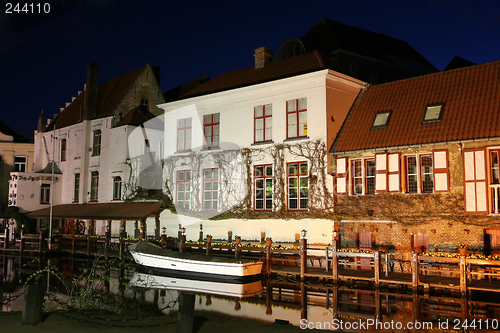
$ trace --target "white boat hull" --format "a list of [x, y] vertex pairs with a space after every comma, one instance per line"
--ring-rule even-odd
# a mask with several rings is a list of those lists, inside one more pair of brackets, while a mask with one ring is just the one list
[[136, 263], [151, 269], [156, 269], [174, 271], [179, 272], [200, 274], [218, 277], [232, 277], [241, 278], [253, 276], [261, 274], [263, 261], [240, 261], [235, 259], [216, 257], [207, 257], [197, 254], [194, 255], [166, 250], [153, 248], [154, 245], [146, 245], [150, 248], [144, 247], [140, 250], [135, 250], [139, 247], [132, 247], [128, 249], [132, 255]]
[[160, 289], [167, 289], [187, 292], [209, 294], [230, 297], [248, 297], [257, 295], [263, 292], [262, 282], [259, 280], [248, 283], [228, 283], [197, 280], [193, 280], [175, 277], [162, 276], [140, 273], [135, 273], [129, 283], [130, 286]]

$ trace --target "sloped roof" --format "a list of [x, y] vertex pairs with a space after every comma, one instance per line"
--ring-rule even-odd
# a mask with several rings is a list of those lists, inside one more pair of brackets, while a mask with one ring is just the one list
[[[370, 87], [348, 116], [332, 147], [331, 152], [341, 152], [388, 147], [436, 143], [450, 141], [500, 137], [500, 61], [432, 74]], [[432, 123], [422, 123], [427, 105], [444, 104], [440, 121]], [[392, 110], [386, 129], [371, 130], [376, 112]]]
[[[382, 62], [406, 67], [409, 65], [407, 59], [419, 64], [419, 71], [423, 74], [437, 72], [437, 70], [433, 65], [411, 46], [405, 41], [395, 38], [387, 36], [383, 33], [377, 33], [327, 19], [321, 18], [301, 39], [307, 50], [317, 49], [326, 54], [330, 54], [334, 51], [339, 50], [343, 50], [377, 60]], [[417, 68], [413, 65], [413, 69]]]
[[[72, 204], [53, 206], [53, 218], [84, 219], [107, 220], [105, 219], [120, 220], [124, 219], [128, 220], [132, 220], [144, 218], [158, 212], [161, 208], [162, 204], [153, 202], [136, 202], [132, 203], [110, 203], [88, 204]], [[46, 208], [28, 213], [27, 216], [33, 218], [45, 218], [50, 216], [50, 208]]]
[[116, 127], [127, 125], [138, 126], [143, 124], [149, 120], [155, 118], [156, 116], [141, 106], [137, 106], [128, 112], [118, 124]]
[[345, 73], [344, 69], [318, 51], [314, 51], [309, 53], [281, 60], [269, 62], [265, 67], [257, 69], [254, 66], [229, 72], [224, 73], [182, 96], [182, 98], [188, 98], [218, 92], [257, 84], [289, 77], [324, 69], [331, 69], [340, 72]]
[[[141, 72], [147, 65], [143, 65], [143, 66], [133, 71], [111, 79], [98, 85], [97, 102], [96, 106], [97, 110], [95, 118], [101, 118], [115, 115], [114, 111], [123, 99]], [[53, 129], [55, 125], [57, 129], [76, 124], [81, 121], [80, 110], [80, 104], [83, 111], [85, 96], [85, 91], [78, 95], [74, 101], [62, 111], [56, 119], [48, 126], [46, 131], [54, 130]]]

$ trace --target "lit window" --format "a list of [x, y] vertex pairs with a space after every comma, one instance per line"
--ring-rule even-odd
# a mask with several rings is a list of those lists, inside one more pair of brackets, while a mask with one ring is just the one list
[[377, 112], [375, 115], [375, 116], [371, 129], [373, 130], [386, 128], [390, 118], [391, 112], [392, 111], [385, 111], [381, 112]]
[[366, 166], [366, 171], [365, 169], [366, 177], [366, 194], [374, 194], [375, 192], [375, 170], [376, 172], [375, 163], [375, 159], [367, 159], [365, 164]]
[[50, 184], [42, 184], [41, 186], [40, 203], [43, 204], [48, 204], [50, 201]]
[[60, 157], [61, 155], [61, 161], [66, 161], [66, 139], [62, 139], [61, 142], [61, 152]]
[[307, 100], [308, 99], [304, 98], [299, 99], [287, 101], [287, 138], [293, 138], [307, 136]]
[[91, 183], [90, 200], [93, 201], [97, 201], [98, 199], [98, 189], [99, 177], [99, 173], [96, 171], [95, 171], [91, 173]]
[[177, 171], [177, 198], [176, 203], [177, 201], [176, 208], [179, 209], [179, 208], [186, 209], [190, 209], [191, 177], [191, 171]]
[[14, 159], [14, 172], [26, 172], [27, 166], [27, 157], [25, 156], [15, 156]]
[[269, 105], [259, 106], [254, 108], [254, 130], [255, 128], [254, 137], [254, 142], [263, 142], [272, 140], [272, 106], [270, 103]]
[[438, 122], [441, 118], [441, 116], [443, 105], [433, 105], [431, 106], [427, 106], [424, 116], [423, 123], [436, 122]]
[[203, 198], [203, 210], [218, 210], [218, 198], [219, 200], [218, 191], [218, 169], [204, 169], [204, 178], [203, 180], [204, 184], [203, 191], [204, 189]]
[[192, 123], [191, 118], [186, 118], [188, 119], [179, 119], [177, 122], [177, 151], [186, 151], [191, 149], [191, 139]]
[[117, 176], [115, 177], [113, 177], [113, 200], [121, 200], [121, 189], [122, 181], [121, 177]]
[[259, 166], [255, 166], [255, 210], [272, 210], [273, 192], [273, 170], [272, 165], [261, 165]]
[[92, 155], [100, 155], [101, 143], [101, 130], [95, 130], [93, 136], [93, 146]]
[[204, 126], [205, 148], [210, 148], [219, 147], [220, 116], [217, 112], [217, 114], [204, 115], [204, 123], [203, 121]]
[[299, 162], [297, 163], [289, 163], [287, 168], [288, 184], [288, 210], [302, 210], [307, 209], [308, 197], [308, 167], [307, 162]]
[[80, 173], [76, 173], [75, 175], [74, 182], [74, 195], [73, 202], [78, 203], [79, 201], [79, 196], [80, 178]]
[[362, 160], [353, 160], [352, 163], [352, 174], [353, 194], [356, 195], [360, 195], [364, 194], [363, 191], [363, 167]]
[[407, 193], [433, 193], [434, 189], [434, 183], [433, 162], [432, 155], [422, 155], [419, 157], [415, 155], [406, 156], [406, 173], [407, 189]]

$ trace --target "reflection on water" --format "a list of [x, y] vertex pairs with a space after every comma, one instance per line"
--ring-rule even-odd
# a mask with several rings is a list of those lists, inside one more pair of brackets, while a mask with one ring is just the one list
[[[374, 332], [376, 327], [385, 332], [416, 332], [445, 331], [477, 332], [480, 326], [487, 331], [499, 331], [500, 305], [496, 295], [474, 293], [473, 297], [465, 298], [451, 294], [414, 294], [398, 287], [388, 287], [378, 290], [371, 289], [368, 284], [349, 284], [338, 286], [319, 284], [308, 284], [287, 280], [274, 279], [250, 281], [245, 283], [204, 281], [140, 273], [122, 266], [112, 267], [102, 265], [97, 268], [99, 274], [109, 278], [95, 281], [94, 290], [121, 298], [121, 307], [139, 309], [142, 315], [171, 315], [179, 312], [179, 299], [184, 295], [194, 295], [194, 311], [213, 312], [232, 316], [241, 320], [253, 320], [270, 323], [277, 321], [288, 322], [296, 326], [327, 329], [341, 328], [345, 331], [358, 332]], [[40, 269], [41, 263], [21, 263], [18, 257], [2, 257], [1, 286], [4, 301], [2, 311], [21, 311], [23, 303], [23, 284], [32, 272]], [[72, 281], [77, 276], [86, 276], [93, 263], [88, 260], [66, 259], [52, 260], [66, 281]], [[62, 300], [68, 300], [69, 295], [59, 278], [51, 277], [50, 282], [50, 293]], [[79, 290], [88, 288], [89, 279], [78, 281]], [[124, 308], [118, 312], [126, 312]]]

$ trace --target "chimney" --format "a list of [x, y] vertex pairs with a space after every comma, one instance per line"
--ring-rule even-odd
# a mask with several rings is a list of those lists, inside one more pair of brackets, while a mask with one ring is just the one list
[[263, 68], [270, 62], [272, 61], [272, 50], [266, 47], [260, 47], [255, 50], [255, 55], [254, 53], [255, 61], [255, 67], [256, 69]]
[[94, 62], [90, 62], [87, 66], [87, 73], [85, 89], [85, 97], [83, 115], [83, 120], [89, 120], [93, 119], [96, 115], [97, 109], [97, 100], [98, 78], [98, 63]]
[[46, 116], [44, 115], [44, 111], [42, 108], [41, 114], [39, 117], [38, 123], [37, 130], [39, 133], [45, 132], [46, 128], [47, 122]]

